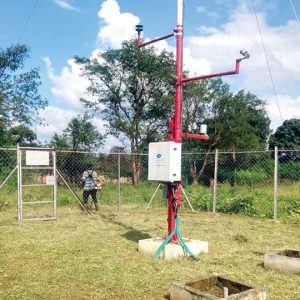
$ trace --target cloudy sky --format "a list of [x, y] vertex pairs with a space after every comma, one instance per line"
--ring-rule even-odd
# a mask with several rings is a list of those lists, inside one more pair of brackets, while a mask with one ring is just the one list
[[[42, 78], [41, 94], [49, 100], [49, 106], [40, 113], [49, 125], [36, 127], [39, 139], [48, 141], [55, 132], [61, 133], [70, 119], [83, 111], [79, 98], [83, 96], [88, 83], [81, 77], [79, 68], [73, 61], [74, 55], [90, 57], [106, 49], [119, 47], [124, 39], [131, 38], [135, 33], [135, 24], [144, 24], [144, 39], [150, 39], [171, 33], [176, 24], [176, 0], [147, 0], [141, 1], [121, 0], [0, 0], [0, 47], [3, 49], [18, 41], [25, 43], [31, 47], [31, 57], [28, 67], [39, 66]], [[194, 74], [206, 74], [234, 69], [235, 60], [239, 55], [239, 49], [248, 49], [252, 59], [242, 62], [241, 74], [222, 78], [232, 86], [233, 91], [244, 89], [256, 94], [261, 98], [267, 100], [267, 109], [272, 122], [271, 126], [275, 130], [285, 119], [300, 118], [300, 23], [298, 17], [300, 13], [300, 1], [281, 0], [202, 0], [186, 0], [184, 18], [185, 33], [184, 48], [184, 66]], [[174, 38], [158, 43], [157, 47], [174, 51]], [[108, 152], [112, 146], [119, 142], [110, 136], [103, 150]], [[94, 123], [100, 131], [104, 131], [104, 121], [95, 118]], [[257, 13], [255, 17], [253, 3]], [[271, 81], [268, 63], [272, 76]], [[259, 33], [260, 28], [262, 39]]]

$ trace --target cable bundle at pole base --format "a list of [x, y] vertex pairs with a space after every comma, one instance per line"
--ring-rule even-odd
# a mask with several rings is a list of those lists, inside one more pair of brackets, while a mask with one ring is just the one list
[[189, 254], [192, 258], [197, 259], [198, 259], [189, 249], [187, 245], [185, 243], [181, 235], [179, 227], [179, 217], [176, 217], [175, 220], [175, 225], [174, 229], [170, 234], [163, 242], [159, 247], [153, 257], [155, 260], [159, 259], [161, 253], [167, 244], [168, 244], [175, 233], [177, 234], [178, 240], [184, 251]]

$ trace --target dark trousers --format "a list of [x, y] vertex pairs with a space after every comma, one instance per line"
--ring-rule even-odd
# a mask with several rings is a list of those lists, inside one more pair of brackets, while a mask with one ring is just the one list
[[95, 189], [91, 190], [84, 190], [83, 193], [83, 197], [84, 203], [85, 205], [88, 201], [89, 196], [91, 196], [93, 202], [96, 203], [97, 203], [97, 197], [96, 199], [97, 190]]

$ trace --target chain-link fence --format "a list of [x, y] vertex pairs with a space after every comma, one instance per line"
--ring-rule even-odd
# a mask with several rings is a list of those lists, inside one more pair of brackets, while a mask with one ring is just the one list
[[[188, 203], [196, 210], [230, 213], [242, 213], [254, 216], [273, 218], [284, 217], [300, 218], [300, 150], [278, 150], [272, 151], [252, 151], [242, 152], [216, 151], [205, 153], [183, 153], [182, 158], [182, 205], [188, 207]], [[81, 177], [87, 165], [91, 164], [98, 175], [102, 186], [98, 188], [97, 196], [99, 204], [115, 205], [116, 209], [120, 210], [123, 205], [136, 204], [147, 206], [151, 201], [151, 206], [159, 206], [166, 205], [165, 192], [165, 186], [156, 182], [147, 181], [148, 167], [148, 154], [108, 153], [62, 151], [56, 150], [57, 184], [57, 207], [65, 205], [72, 206], [82, 199], [82, 184]], [[17, 160], [16, 149], [0, 149], [0, 209], [15, 206], [17, 202], [17, 174], [16, 170]], [[32, 184], [45, 182], [46, 173], [33, 171], [30, 178]]]
[[17, 198], [17, 175], [16, 171], [17, 167], [17, 154], [16, 149], [12, 148], [10, 149], [6, 149], [0, 148], [0, 211], [6, 207], [11, 205], [16, 204]]

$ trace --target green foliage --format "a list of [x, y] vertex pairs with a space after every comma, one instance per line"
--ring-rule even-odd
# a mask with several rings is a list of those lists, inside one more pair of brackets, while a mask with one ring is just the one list
[[279, 178], [298, 181], [300, 180], [300, 162], [290, 161], [286, 163], [279, 163]]
[[166, 131], [167, 120], [171, 113], [170, 107], [173, 101], [175, 78], [175, 63], [173, 55], [165, 51], [159, 53], [152, 47], [138, 48], [136, 40], [132, 40], [123, 42], [121, 49], [113, 50], [109, 50], [102, 54], [98, 58], [92, 59], [82, 58], [76, 57], [76, 62], [81, 64], [83, 75], [91, 82], [87, 92], [97, 98], [97, 101], [82, 100], [86, 106], [99, 113], [108, 121], [110, 133], [118, 137], [120, 136], [124, 137], [128, 140], [133, 153], [143, 151], [150, 141], [156, 140], [162, 133]]
[[23, 73], [19, 71], [24, 68], [26, 59], [29, 57], [29, 48], [25, 45], [18, 44], [10, 46], [6, 49], [0, 49], [0, 109], [1, 121], [5, 124], [11, 124], [13, 121], [23, 125], [30, 125], [38, 120], [36, 112], [47, 105], [47, 101], [40, 96], [38, 90], [41, 83], [40, 81], [39, 70], [35, 68]]
[[103, 144], [104, 139], [104, 135], [100, 134], [97, 129], [92, 123], [88, 115], [85, 113], [82, 117], [78, 116], [70, 121], [64, 130], [62, 136], [55, 133], [50, 143], [51, 146], [55, 146], [57, 149], [72, 150], [72, 152], [61, 152], [57, 160], [57, 167], [70, 184], [76, 183], [76, 184], [80, 183], [80, 179], [83, 172], [88, 164], [92, 164], [97, 171], [99, 168], [99, 164], [98, 159], [94, 153], [76, 153], [76, 151], [97, 150], [99, 146]]
[[73, 202], [74, 204], [74, 199], [72, 199], [72, 197], [68, 195], [63, 195], [59, 197], [58, 200], [58, 205], [65, 206], [70, 206]]
[[248, 215], [252, 215], [254, 211], [253, 206], [254, 200], [253, 196], [239, 196], [231, 197], [222, 205], [219, 205], [217, 209], [218, 209], [219, 212], [228, 213], [234, 213], [232, 214], [243, 213]]
[[99, 146], [103, 144], [104, 136], [98, 132], [97, 128], [92, 123], [88, 114], [84, 114], [83, 116], [78, 116], [71, 119], [67, 126], [64, 130], [62, 136], [55, 133], [50, 143], [50, 145], [54, 146], [59, 149], [69, 149], [75, 151], [79, 151], [96, 150]]
[[268, 177], [264, 170], [262, 169], [257, 168], [253, 168], [249, 170], [240, 170], [235, 173], [235, 177], [236, 183], [240, 184], [253, 185], [263, 181], [268, 178]]
[[[5, 147], [19, 143], [22, 145], [32, 145], [36, 138], [36, 134], [30, 129], [27, 127], [39, 121], [37, 111], [47, 105], [47, 101], [40, 96], [38, 90], [41, 83], [40, 81], [39, 70], [35, 68], [22, 73], [21, 71], [25, 66], [25, 62], [29, 57], [29, 49], [26, 45], [19, 44], [10, 46], [6, 49], [0, 49], [0, 146]], [[17, 123], [19, 125], [12, 127], [12, 125]]]
[[210, 129], [211, 138], [207, 145], [214, 144], [216, 148], [223, 149], [240, 150], [252, 148], [253, 149], [264, 148], [270, 132], [270, 120], [265, 109], [265, 102], [249, 92], [245, 93], [243, 90], [234, 95], [228, 91], [229, 87], [226, 90], [222, 82], [215, 81], [212, 85], [213, 92], [212, 96], [217, 95], [212, 107], [213, 117], [207, 119], [207, 123]]
[[100, 164], [96, 155], [92, 153], [87, 153], [65, 152], [56, 152], [60, 154], [57, 157], [57, 168], [69, 184], [80, 184], [81, 180], [82, 174], [86, 168], [87, 165], [91, 164], [95, 170], [98, 172]]
[[50, 146], [54, 146], [57, 149], [63, 149], [67, 150], [67, 149], [71, 150], [71, 146], [68, 142], [63, 135], [60, 135], [56, 133], [55, 132], [50, 142]]
[[183, 129], [190, 132], [197, 133], [202, 122], [208, 125], [208, 130], [209, 140], [205, 142], [197, 140], [186, 140], [183, 146], [185, 151], [195, 151], [199, 152], [199, 148], [205, 150], [201, 159], [199, 159], [196, 168], [194, 159], [189, 161], [190, 176], [195, 184], [202, 180], [207, 184], [210, 176], [204, 179], [206, 173], [212, 173], [208, 165], [210, 152], [216, 148], [229, 150], [234, 152], [227, 159], [227, 174], [221, 174], [222, 181], [233, 181], [235, 169], [240, 169], [242, 164], [242, 160], [238, 161], [235, 157], [234, 151], [248, 149], [265, 149], [270, 130], [270, 121], [265, 109], [265, 102], [249, 92], [240, 91], [236, 94], [230, 93], [230, 87], [220, 79], [211, 79], [194, 85], [190, 87], [185, 87], [185, 91], [183, 105]]
[[283, 122], [283, 124], [277, 128], [275, 132], [270, 138], [269, 145], [270, 149], [274, 149], [276, 145], [279, 149], [299, 149], [300, 147], [300, 119], [291, 119]]
[[18, 144], [21, 146], [37, 146], [36, 142], [37, 136], [35, 132], [31, 129], [23, 125], [18, 125], [20, 126], [16, 126], [9, 129], [8, 133], [10, 134], [13, 141], [13, 144]]

